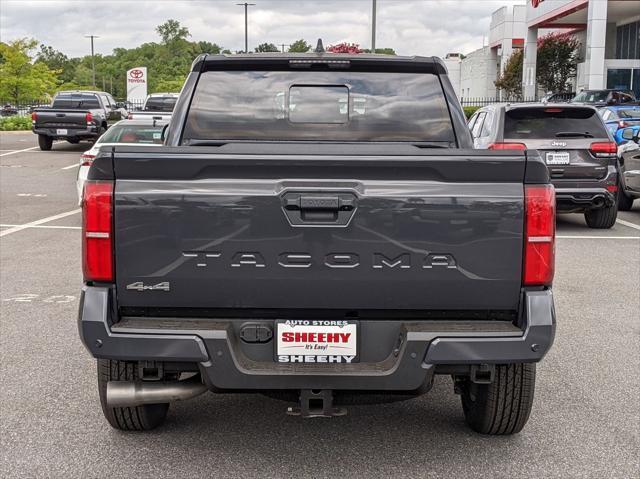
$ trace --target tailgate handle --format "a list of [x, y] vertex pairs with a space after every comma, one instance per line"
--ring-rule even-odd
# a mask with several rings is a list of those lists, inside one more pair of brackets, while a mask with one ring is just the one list
[[327, 195], [317, 194], [308, 194], [291, 192], [283, 195], [283, 208], [284, 212], [292, 226], [319, 225], [323, 225], [346, 226], [354, 213], [356, 206], [356, 196], [351, 193], [342, 193]]
[[351, 197], [327, 196], [307, 196], [301, 195], [299, 196], [290, 196], [285, 198], [285, 208], [289, 210], [298, 210], [302, 211], [309, 210], [340, 211], [352, 211], [355, 205], [355, 198]]

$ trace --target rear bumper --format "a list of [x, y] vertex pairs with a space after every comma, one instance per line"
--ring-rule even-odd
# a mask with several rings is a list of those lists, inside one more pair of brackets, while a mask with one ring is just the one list
[[[109, 288], [85, 287], [82, 293], [78, 322], [80, 336], [84, 345], [95, 358], [196, 363], [210, 388], [254, 390], [296, 389], [393, 390], [415, 390], [429, 383], [434, 373], [447, 371], [442, 366], [536, 362], [542, 359], [553, 343], [555, 332], [555, 315], [552, 291], [525, 292], [524, 312], [519, 327], [504, 321], [455, 320], [410, 322], [372, 320], [360, 322], [360, 356], [383, 354], [378, 360], [346, 364], [284, 364], [273, 361], [273, 340], [254, 347], [262, 348], [262, 358], [259, 348], [255, 355], [237, 333], [240, 320], [192, 320], [181, 318], [126, 318], [114, 324], [112, 320], [112, 302]], [[273, 321], [265, 320], [263, 324], [272, 325]]]
[[99, 135], [97, 126], [94, 125], [88, 128], [66, 128], [67, 132], [67, 135], [57, 135], [57, 128], [32, 128], [32, 130], [35, 134], [47, 136], [56, 139], [82, 139], [97, 138]]
[[607, 173], [603, 178], [591, 180], [586, 179], [582, 180], [552, 180], [556, 193], [557, 211], [562, 213], [581, 212], [589, 210], [612, 206], [617, 200], [616, 193], [609, 191], [608, 187], [618, 187], [618, 172], [614, 165], [607, 166]]
[[574, 189], [556, 188], [556, 200], [558, 212], [578, 212], [612, 206], [616, 200], [615, 194], [604, 188]]

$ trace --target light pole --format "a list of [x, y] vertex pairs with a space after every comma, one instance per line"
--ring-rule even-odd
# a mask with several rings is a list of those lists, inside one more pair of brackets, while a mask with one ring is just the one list
[[372, 0], [372, 19], [371, 34], [372, 38], [371, 39], [371, 53], [375, 54], [376, 24], [376, 0]]
[[92, 82], [94, 89], [96, 86], [96, 72], [95, 67], [94, 46], [94, 40], [95, 38], [99, 38], [99, 36], [95, 35], [85, 35], [85, 38], [90, 38], [91, 40], [91, 47], [92, 69]]
[[245, 53], [248, 53], [248, 7], [250, 6], [254, 6], [257, 4], [250, 3], [244, 2], [246, 3], [237, 3], [236, 5], [240, 6], [244, 6], [245, 24]]
[[280, 45], [282, 49], [282, 53], [285, 53], [285, 47], [289, 47], [291, 45], [282, 43], [281, 45], [280, 43]]

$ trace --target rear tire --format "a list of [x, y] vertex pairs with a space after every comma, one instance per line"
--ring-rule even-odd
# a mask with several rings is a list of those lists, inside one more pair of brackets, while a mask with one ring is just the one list
[[633, 206], [634, 198], [631, 197], [625, 194], [623, 190], [619, 188], [618, 197], [618, 210], [623, 211], [630, 211]]
[[125, 431], [145, 431], [153, 429], [164, 423], [169, 407], [168, 403], [144, 405], [133, 407], [109, 407], [106, 402], [106, 390], [108, 381], [135, 381], [138, 376], [138, 366], [136, 362], [130, 362], [102, 359], [97, 359], [97, 374], [100, 400], [104, 416], [111, 426], [117, 429]]
[[463, 409], [466, 422], [477, 433], [492, 435], [508, 435], [520, 432], [528, 420], [532, 408], [535, 386], [535, 363], [518, 363], [516, 364], [496, 365], [494, 381], [490, 384], [473, 384], [470, 380], [464, 381], [461, 396]]
[[597, 229], [609, 229], [615, 224], [617, 217], [618, 205], [616, 200], [612, 206], [600, 208], [600, 209], [586, 211], [584, 215], [587, 224], [590, 228]]
[[51, 151], [53, 142], [52, 138], [45, 135], [38, 135], [38, 142], [39, 146], [42, 151]]

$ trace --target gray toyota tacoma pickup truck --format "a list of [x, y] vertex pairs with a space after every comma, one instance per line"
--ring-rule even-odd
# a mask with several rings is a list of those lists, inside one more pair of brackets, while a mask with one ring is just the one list
[[313, 53], [197, 57], [179, 98], [162, 147], [116, 147], [97, 156], [89, 171], [83, 199], [83, 286], [78, 323], [83, 344], [97, 360], [97, 380], [104, 416], [113, 427], [124, 430], [150, 430], [164, 421], [170, 403], [203, 393], [256, 392], [294, 402], [285, 411], [305, 417], [341, 415], [347, 403], [411, 398], [429, 390], [436, 374], [452, 377], [453, 390], [461, 396], [463, 414], [471, 428], [484, 434], [510, 434], [520, 431], [528, 419], [534, 395], [535, 365], [551, 347], [556, 327], [551, 285], [554, 271], [555, 200], [547, 169], [536, 151], [474, 151], [463, 113], [439, 58]]
[[47, 151], [51, 150], [54, 140], [65, 140], [70, 143], [76, 144], [83, 140], [95, 141], [108, 129], [109, 125], [127, 117], [127, 113], [122, 104], [116, 102], [109, 93], [92, 91], [61, 91], [54, 97], [51, 107], [35, 109], [32, 113], [32, 130], [38, 137], [38, 143], [41, 150]]

